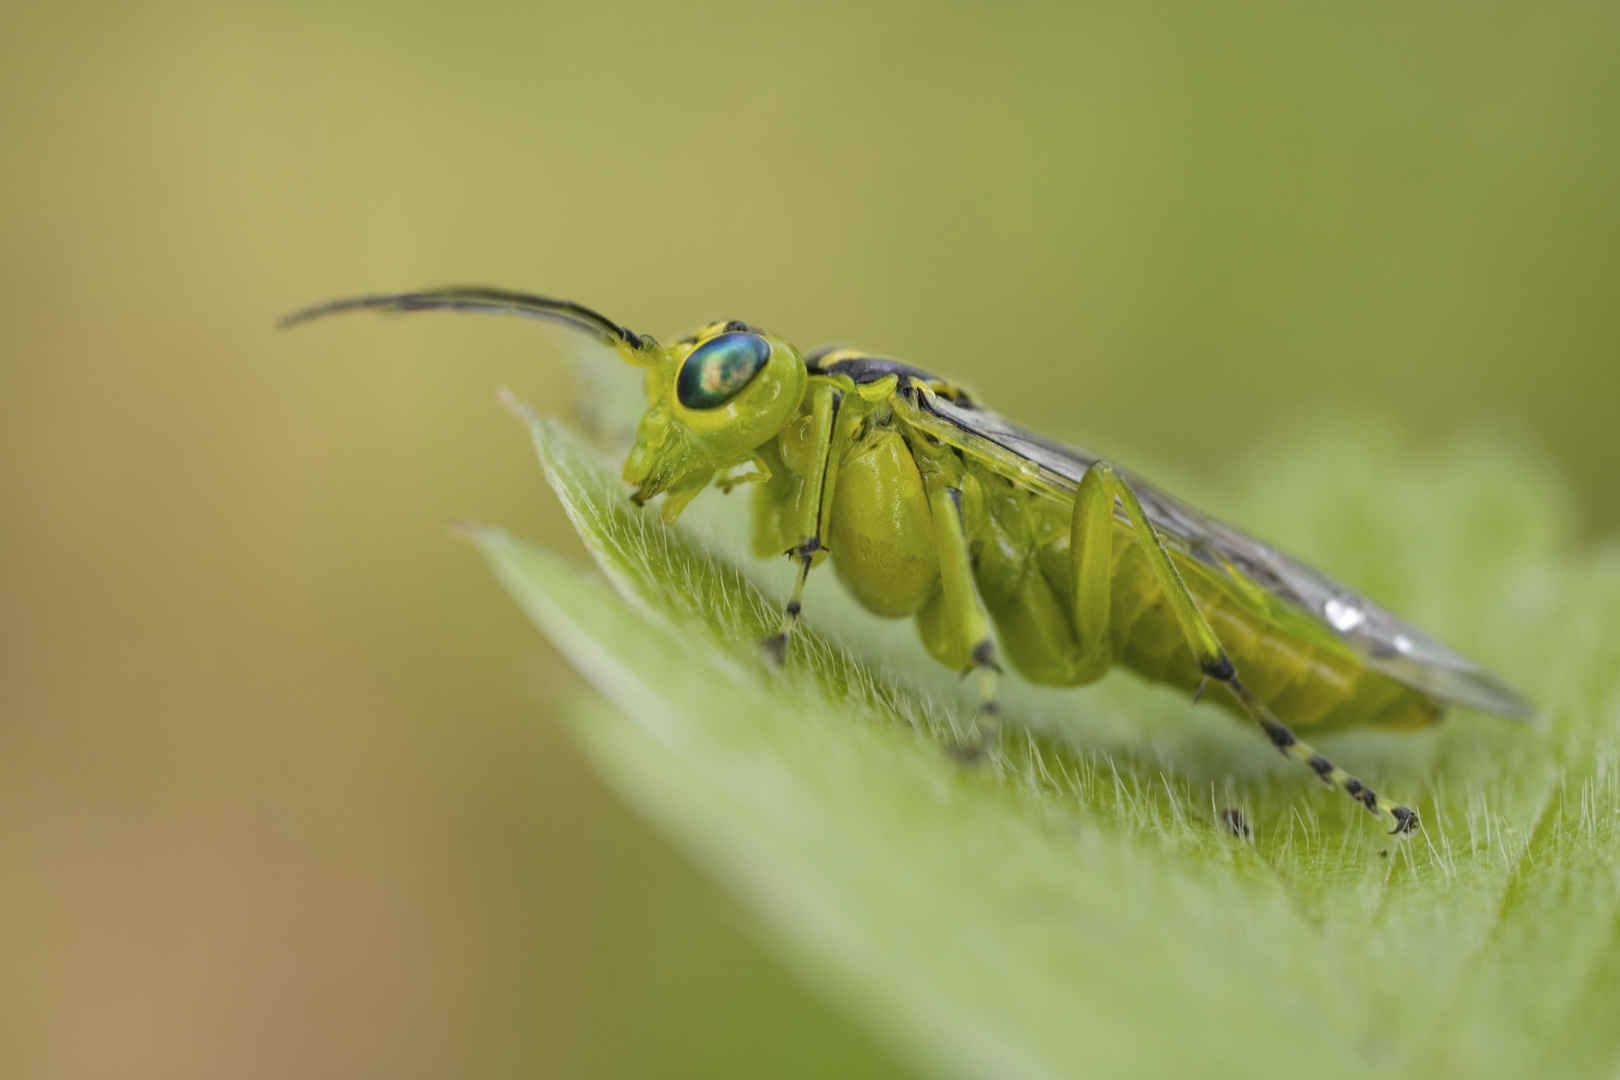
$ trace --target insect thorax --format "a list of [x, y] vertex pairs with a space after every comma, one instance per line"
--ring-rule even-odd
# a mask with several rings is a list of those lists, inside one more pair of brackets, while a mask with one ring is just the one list
[[873, 383], [892, 376], [896, 377], [902, 390], [908, 383], [918, 383], [964, 408], [974, 408], [974, 401], [964, 389], [946, 379], [896, 359], [868, 354], [856, 349], [844, 347], [820, 347], [805, 354], [805, 363], [810, 373], [845, 375], [858, 385]]

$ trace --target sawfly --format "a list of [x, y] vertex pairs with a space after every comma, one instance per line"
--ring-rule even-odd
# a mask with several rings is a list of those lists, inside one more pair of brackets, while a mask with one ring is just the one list
[[1516, 691], [1477, 665], [1307, 565], [1193, 508], [1094, 454], [1044, 438], [1007, 421], [952, 381], [895, 359], [841, 347], [802, 351], [773, 333], [740, 321], [714, 322], [665, 346], [575, 302], [481, 286], [335, 299], [288, 315], [283, 327], [341, 312], [451, 310], [528, 316], [582, 331], [644, 371], [646, 406], [622, 472], [637, 505], [662, 495], [661, 517], [672, 522], [696, 495], [712, 486], [753, 485], [752, 544], [758, 556], [790, 557], [797, 575], [777, 632], [762, 643], [772, 662], [782, 662], [801, 612], [805, 579], [826, 560], [862, 606], [878, 616], [913, 619], [926, 650], [944, 666], [979, 678], [978, 739], [962, 751], [970, 757], [998, 732], [996, 686], [1001, 660], [1032, 683], [1062, 687], [1090, 684], [1119, 662], [1146, 678], [1200, 693], [1211, 682], [1224, 688], [1223, 703], [1258, 726], [1276, 749], [1405, 834], [1419, 827], [1419, 817], [1324, 757], [1295, 734], [1363, 726], [1409, 730], [1434, 723], [1451, 703], [1516, 718], [1533, 712]]

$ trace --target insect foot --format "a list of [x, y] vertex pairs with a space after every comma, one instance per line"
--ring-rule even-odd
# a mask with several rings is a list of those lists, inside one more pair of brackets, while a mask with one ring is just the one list
[[1416, 812], [1402, 805], [1395, 805], [1391, 811], [1396, 826], [1391, 830], [1391, 835], [1406, 835], [1419, 830], [1422, 828], [1420, 816]]
[[953, 760], [965, 766], [977, 765], [984, 760], [989, 752], [984, 738], [974, 738], [970, 740], [948, 744], [945, 748], [947, 755]]
[[974, 765], [984, 760], [991, 752], [1000, 748], [1002, 737], [999, 705], [994, 701], [985, 701], [979, 707], [975, 716], [975, 732], [970, 738], [947, 745], [946, 752], [953, 759], [964, 765]]
[[766, 663], [773, 668], [780, 668], [785, 661], [788, 638], [787, 632], [779, 632], [759, 640], [759, 648]]
[[964, 766], [976, 766], [985, 761], [993, 751], [999, 748], [1000, 742], [999, 730], [987, 733], [981, 730], [970, 738], [945, 745], [945, 752], [951, 759]]
[[1219, 819], [1228, 832], [1237, 837], [1247, 839], [1252, 836], [1252, 829], [1241, 809], [1234, 807], [1229, 807], [1220, 811]]

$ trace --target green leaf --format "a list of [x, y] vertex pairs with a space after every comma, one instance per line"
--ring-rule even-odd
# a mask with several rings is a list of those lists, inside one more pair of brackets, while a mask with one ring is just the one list
[[[906, 626], [862, 614], [825, 573], [815, 575], [788, 666], [767, 670], [754, 643], [775, 628], [790, 566], [737, 562], [746, 502], [710, 493], [689, 512], [696, 527], [671, 528], [629, 505], [610, 469], [555, 424], [530, 420], [544, 470], [607, 580], [492, 529], [472, 534], [510, 593], [613, 704], [581, 707], [573, 721], [589, 756], [626, 797], [759, 912], [771, 942], [806, 976], [925, 1070], [966, 1076], [1149, 1075], [1524, 1075], [1561, 1067], [1606, 1073], [1620, 1059], [1620, 785], [1620, 559], [1613, 550], [1575, 560], [1563, 553], [1563, 508], [1542, 472], [1494, 451], [1471, 447], [1413, 465], [1398, 448], [1370, 449], [1343, 433], [1306, 442], [1247, 466], [1255, 486], [1216, 508], [1304, 551], [1515, 677], [1548, 711], [1537, 728], [1465, 713], [1420, 736], [1362, 733], [1329, 740], [1334, 758], [1421, 809], [1426, 831], [1401, 843], [1220, 712], [1118, 674], [1083, 692], [1009, 686], [1004, 705], [1014, 729], [993, 761], [963, 768], [941, 750], [972, 714], [958, 680], [926, 659]], [[1235, 806], [1255, 827], [1252, 841], [1234, 838], [1218, 817]]]

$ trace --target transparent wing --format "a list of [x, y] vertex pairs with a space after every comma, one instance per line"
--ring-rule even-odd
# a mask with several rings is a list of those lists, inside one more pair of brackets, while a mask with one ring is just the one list
[[[1223, 574], [1237, 573], [1322, 623], [1361, 656], [1371, 668], [1436, 698], [1510, 717], [1532, 719], [1535, 710], [1522, 696], [1488, 671], [1323, 574], [1127, 473], [1149, 519], [1174, 547]], [[1040, 437], [985, 409], [957, 405], [918, 386], [906, 410], [907, 418], [948, 443], [1004, 463], [1011, 474], [1055, 493], [1072, 493], [1096, 455]]]

